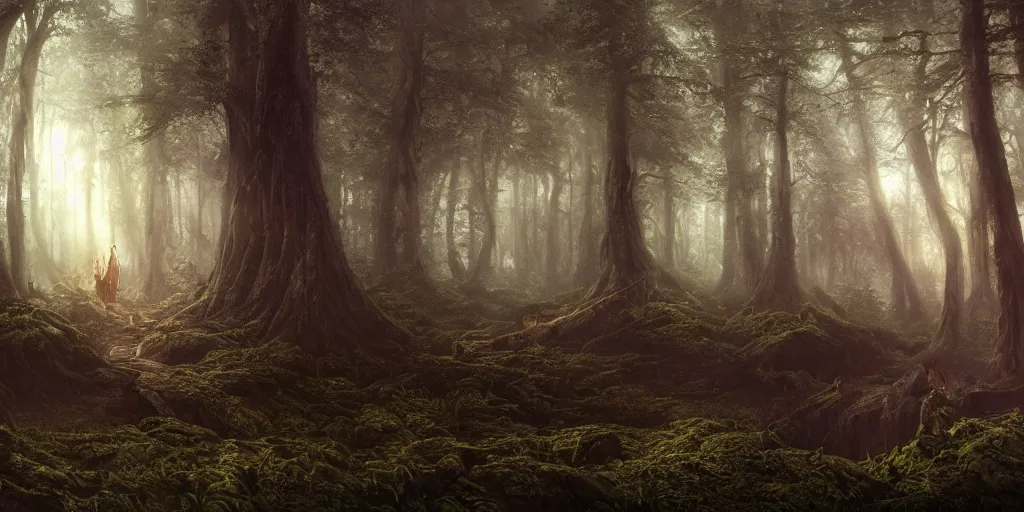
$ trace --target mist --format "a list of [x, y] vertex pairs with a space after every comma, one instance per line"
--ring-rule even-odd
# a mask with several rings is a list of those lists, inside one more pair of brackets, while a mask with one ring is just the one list
[[1024, 7], [1017, 0], [632, 0], [0, 0], [0, 480], [0, 510], [507, 510], [859, 509], [1020, 507], [1020, 478], [1008, 470], [1024, 460], [1024, 237], [1018, 198], [1024, 191]]

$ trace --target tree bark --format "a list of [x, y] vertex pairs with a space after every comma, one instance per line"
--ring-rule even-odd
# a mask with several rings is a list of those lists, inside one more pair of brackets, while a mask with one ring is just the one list
[[7, 193], [7, 205], [6, 209], [11, 256], [10, 269], [14, 285], [21, 295], [26, 296], [30, 293], [29, 282], [29, 273], [25, 242], [25, 216], [23, 200], [24, 173], [31, 171], [28, 167], [34, 145], [34, 129], [33, 118], [36, 83], [39, 61], [43, 47], [55, 28], [51, 23], [59, 8], [57, 3], [48, 4], [40, 14], [35, 1], [30, 1], [25, 8], [25, 21], [27, 29], [27, 38], [18, 75], [18, 106], [10, 141], [10, 176]]
[[[18, 20], [24, 12], [25, 5], [21, 2], [6, 3], [0, 13], [0, 73], [5, 69], [10, 35]], [[0, 297], [14, 297], [18, 295], [18, 290], [12, 277], [11, 267], [7, 257], [7, 252], [0, 243]]]
[[964, 93], [969, 127], [983, 185], [988, 197], [993, 216], [994, 248], [1001, 311], [999, 321], [998, 363], [1004, 374], [1018, 376], [1024, 372], [1024, 241], [1004, 149], [996, 120], [992, 88], [984, 0], [965, 0], [960, 37], [966, 75]]
[[902, 114], [906, 147], [926, 201], [935, 221], [938, 233], [942, 241], [945, 260], [944, 300], [940, 323], [936, 336], [937, 343], [942, 347], [948, 349], [955, 348], [960, 340], [964, 297], [964, 273], [961, 241], [956, 228], [946, 208], [946, 201], [940, 186], [937, 170], [931, 156], [920, 117], [913, 112], [921, 112], [912, 106]]
[[[400, 32], [398, 85], [392, 102], [391, 119], [391, 157], [380, 194], [380, 209], [376, 239], [376, 260], [378, 272], [385, 273], [395, 270], [399, 262], [398, 241], [400, 231], [402, 240], [401, 264], [415, 273], [425, 277], [425, 270], [422, 260], [422, 232], [420, 206], [420, 165], [421, 123], [423, 76], [423, 53], [425, 33], [421, 0], [403, 0]], [[401, 229], [397, 228], [396, 213], [400, 213]], [[399, 207], [398, 200], [400, 194], [402, 200]]]
[[[467, 288], [483, 288], [493, 272], [492, 258], [496, 240], [496, 222], [488, 186], [487, 160], [490, 140], [489, 131], [485, 130], [480, 137], [478, 170], [473, 179], [474, 195], [479, 199], [478, 203], [481, 207], [481, 211], [483, 218], [483, 238], [481, 242], [479, 253], [463, 286]], [[500, 153], [495, 153], [495, 166], [500, 165]], [[496, 181], [489, 186], [497, 187]]]
[[799, 287], [796, 260], [796, 242], [793, 224], [792, 201], [792, 178], [788, 152], [788, 71], [784, 68], [780, 71], [776, 108], [776, 146], [775, 153], [776, 163], [775, 176], [773, 180], [774, 200], [772, 216], [773, 226], [768, 258], [749, 303], [755, 311], [773, 310], [794, 311], [799, 307], [802, 297]]
[[[649, 299], [650, 282], [654, 268], [651, 255], [645, 245], [634, 194], [636, 175], [630, 164], [630, 136], [628, 95], [629, 83], [626, 77], [613, 75], [609, 99], [607, 124], [609, 158], [605, 179], [606, 222], [600, 250], [602, 267], [599, 277], [588, 295], [589, 300], [608, 293], [623, 290], [627, 300], [635, 304], [645, 304]], [[615, 55], [623, 49], [614, 48], [611, 53]]]
[[[891, 217], [886, 207], [877, 164], [877, 156], [874, 138], [867, 112], [867, 107], [861, 95], [854, 95], [854, 108], [861, 147], [860, 155], [865, 174], [864, 177], [871, 206], [882, 241], [892, 267], [892, 303], [898, 319], [914, 322], [924, 318], [919, 291], [906, 259], [900, 248]], [[840, 34], [840, 53], [843, 71], [852, 89], [859, 90], [862, 86], [860, 79], [854, 72], [854, 65], [849, 42]]]
[[991, 256], [989, 240], [990, 222], [988, 200], [974, 156], [969, 155], [970, 164], [965, 166], [962, 155], [960, 164], [968, 183], [969, 191], [969, 212], [967, 230], [967, 250], [969, 257], [971, 277], [971, 290], [965, 304], [966, 316], [973, 319], [983, 311], [994, 311], [996, 303], [996, 294], [991, 281]]
[[307, 31], [310, 0], [296, 0], [285, 2], [263, 0], [253, 3], [232, 2], [229, 22], [229, 94], [225, 103], [228, 121], [229, 153], [228, 189], [230, 210], [223, 234], [222, 250], [204, 299], [198, 304], [205, 318], [254, 328], [257, 339], [266, 340], [282, 337], [314, 353], [357, 349], [393, 353], [394, 342], [404, 342], [410, 335], [391, 321], [362, 290], [350, 268], [329, 210], [317, 151], [316, 90], [310, 71]]
[[596, 175], [594, 168], [595, 164], [593, 155], [597, 148], [596, 138], [597, 134], [593, 131], [588, 129], [584, 133], [585, 147], [585, 156], [583, 172], [583, 189], [581, 198], [583, 205], [583, 217], [579, 232], [579, 249], [576, 268], [573, 279], [576, 286], [591, 285], [598, 276], [599, 264], [598, 246], [596, 242], [597, 230], [595, 201]]

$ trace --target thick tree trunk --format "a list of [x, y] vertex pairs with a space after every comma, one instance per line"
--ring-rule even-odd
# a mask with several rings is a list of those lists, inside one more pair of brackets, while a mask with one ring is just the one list
[[989, 203], [974, 156], [970, 155], [969, 162], [966, 166], [961, 155], [961, 167], [969, 187], [969, 212], [967, 230], [967, 250], [969, 257], [971, 277], [971, 290], [965, 304], [966, 316], [973, 319], [983, 311], [994, 311], [996, 304], [996, 294], [991, 281], [991, 256], [989, 240]]
[[461, 281], [465, 278], [466, 269], [456, 243], [455, 232], [455, 219], [459, 197], [459, 178], [462, 165], [462, 157], [457, 157], [453, 163], [449, 177], [448, 189], [446, 201], [446, 236], [447, 262], [453, 279]]
[[958, 232], [946, 208], [946, 201], [941, 189], [937, 172], [929, 150], [920, 116], [914, 114], [918, 109], [912, 107], [903, 114], [906, 147], [929, 209], [933, 217], [942, 242], [945, 259], [944, 301], [939, 328], [936, 335], [936, 341], [944, 348], [951, 349], [956, 347], [960, 338], [964, 299], [964, 273], [961, 242]]
[[[861, 146], [860, 155], [865, 174], [864, 176], [869, 198], [881, 239], [892, 266], [892, 303], [898, 319], [914, 322], [924, 318], [919, 291], [906, 259], [900, 248], [892, 220], [886, 207], [877, 164], [876, 148], [865, 102], [861, 96], [855, 94], [854, 107]], [[852, 89], [859, 90], [861, 86], [860, 78], [854, 73], [854, 65], [849, 44], [843, 37], [840, 45], [843, 71]]]
[[776, 147], [775, 151], [776, 165], [773, 186], [772, 239], [770, 245], [768, 258], [748, 305], [756, 311], [773, 310], [794, 311], [800, 306], [802, 293], [799, 288], [796, 260], [796, 242], [793, 224], [792, 201], [792, 179], [788, 151], [788, 72], [784, 68], [780, 74], [776, 110]]
[[736, 285], [738, 271], [738, 241], [736, 221], [736, 206], [738, 191], [727, 174], [726, 190], [723, 206], [723, 234], [722, 257], [722, 270], [716, 291], [721, 294], [726, 293]]
[[1024, 241], [1004, 149], [996, 120], [991, 81], [984, 0], [965, 0], [961, 36], [961, 43], [966, 74], [964, 94], [968, 115], [968, 122], [982, 181], [990, 202], [994, 223], [994, 251], [997, 270], [1000, 305], [998, 360], [1001, 369], [1005, 374], [1018, 375], [1024, 373]]
[[25, 6], [25, 22], [27, 29], [27, 38], [18, 75], [18, 106], [10, 141], [10, 178], [8, 184], [6, 209], [11, 256], [10, 269], [14, 285], [21, 295], [26, 296], [30, 293], [29, 282], [29, 273], [25, 242], [25, 216], [23, 200], [24, 177], [29, 168], [30, 152], [34, 146], [34, 131], [33, 116], [38, 65], [43, 47], [53, 30], [51, 23], [59, 7], [56, 3], [49, 4], [38, 14], [36, 2], [32, 1]]
[[[14, 27], [24, 11], [24, 3], [20, 2], [6, 3], [0, 12], [0, 73], [4, 70], [7, 58], [9, 37]], [[5, 248], [0, 243], [0, 297], [12, 297], [18, 295], [18, 290], [13, 279]]]
[[[402, 234], [401, 264], [417, 274], [425, 275], [421, 252], [422, 242], [419, 183], [420, 163], [421, 101], [423, 82], [423, 52], [425, 33], [421, 0], [403, 0], [400, 32], [398, 85], [392, 102], [391, 121], [391, 159], [383, 181], [376, 239], [376, 262], [378, 271], [384, 273], [394, 270], [399, 262], [398, 243], [398, 232]], [[402, 219], [401, 229], [397, 229], [396, 216]], [[399, 208], [397, 198], [400, 194], [402, 200]]]
[[601, 244], [602, 271], [587, 298], [593, 299], [614, 291], [624, 290], [625, 298], [635, 304], [645, 304], [649, 299], [649, 291], [654, 267], [651, 255], [646, 247], [634, 195], [636, 176], [630, 164], [630, 138], [628, 92], [628, 82], [623, 76], [612, 78], [607, 121], [609, 158], [605, 179], [606, 222]]
[[229, 96], [226, 103], [230, 152], [228, 182], [231, 210], [223, 235], [222, 249], [203, 303], [205, 317], [234, 325], [253, 325], [258, 339], [286, 338], [315, 353], [359, 348], [382, 351], [407, 338], [409, 334], [395, 325], [365, 294], [351, 271], [328, 207], [317, 152], [316, 91], [309, 64], [307, 25], [310, 0], [295, 0], [286, 2], [260, 1], [244, 10], [234, 2], [229, 20]]

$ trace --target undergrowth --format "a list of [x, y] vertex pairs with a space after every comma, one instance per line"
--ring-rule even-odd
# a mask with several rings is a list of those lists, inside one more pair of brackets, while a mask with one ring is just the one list
[[[286, 340], [250, 347], [243, 332], [156, 322], [189, 298], [180, 295], [147, 312], [113, 313], [96, 324], [102, 335], [143, 345], [135, 351], [158, 362], [129, 357], [103, 362], [90, 347], [106, 345], [74, 330], [62, 317], [25, 303], [3, 305], [0, 350], [16, 350], [27, 340], [56, 347], [55, 358], [70, 357], [129, 375], [136, 416], [97, 409], [95, 422], [62, 424], [19, 421], [16, 430], [0, 425], [0, 510], [58, 511], [477, 510], [807, 510], [811, 509], [954, 510], [1019, 507], [1014, 491], [1024, 483], [1024, 416], [1016, 413], [990, 419], [965, 419], [936, 434], [922, 431], [904, 446], [882, 446], [876, 439], [891, 382], [878, 377], [905, 363], [915, 349], [887, 330], [857, 326], [810, 306], [798, 314], [724, 315], [677, 304], [658, 303], [622, 311], [610, 323], [619, 327], [589, 338], [498, 351], [489, 340], [522, 327], [522, 315], [548, 316], [550, 304], [532, 304], [504, 292], [471, 301], [451, 289], [379, 292], [379, 296], [418, 337], [404, 361], [308, 356]], [[858, 461], [827, 454], [849, 451]]]

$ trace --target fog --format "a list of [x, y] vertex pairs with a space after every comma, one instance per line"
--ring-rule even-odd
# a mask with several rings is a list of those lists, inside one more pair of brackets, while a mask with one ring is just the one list
[[[219, 476], [184, 469], [189, 485], [240, 510], [519, 510], [677, 510], [698, 502], [731, 509], [785, 478], [794, 491], [776, 504], [794, 509], [823, 506], [802, 484], [838, 485], [848, 461], [872, 501], [903, 500], [925, 507], [953, 489], [946, 460], [930, 457], [927, 478], [896, 452], [942, 441], [945, 453], [1021, 431], [1020, 416], [995, 416], [1024, 406], [1024, 240], [1019, 213], [1024, 179], [1024, 6], [1012, 0], [0, 0], [0, 321], [0, 430], [30, 424], [19, 446], [34, 446], [51, 433], [86, 432], [114, 443], [182, 428], [201, 450], [161, 437], [166, 453], [116, 463], [66, 503], [119, 511], [99, 489], [160, 488], [139, 507], [173, 509], [177, 491], [149, 473], [156, 464], [218, 467]], [[809, 460], [801, 450], [835, 456], [797, 476], [779, 477], [772, 456]], [[723, 461], [713, 498], [680, 479], [707, 466], [707, 457]], [[276, 476], [227, 485], [235, 458]], [[81, 440], [68, 440], [54, 455], [78, 472], [94, 468], [69, 455]], [[289, 487], [301, 472], [325, 487], [302, 494]], [[230, 443], [277, 443], [261, 459]], [[564, 490], [534, 504], [522, 486]], [[835, 498], [828, 508], [847, 508], [853, 498]], [[978, 467], [956, 467], [968, 482]], [[53, 389], [33, 386], [52, 376]]]

